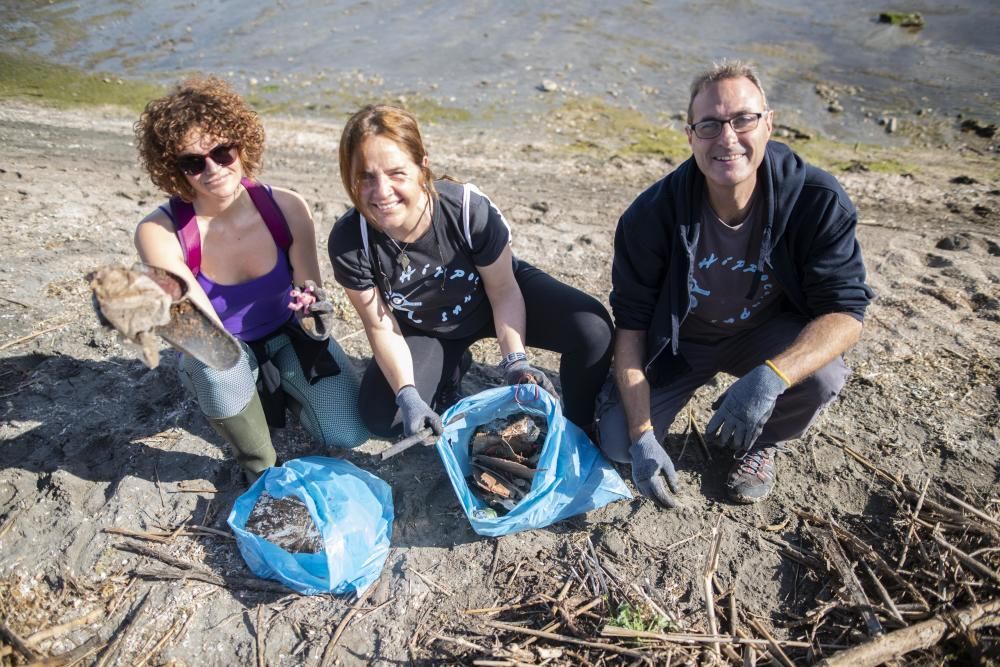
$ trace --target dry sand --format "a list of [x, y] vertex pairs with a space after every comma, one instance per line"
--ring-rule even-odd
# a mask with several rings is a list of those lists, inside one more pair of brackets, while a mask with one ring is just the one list
[[[381, 579], [327, 656], [344, 664], [468, 661], [490, 655], [492, 629], [462, 610], [506, 604], [533, 590], [555, 596], [547, 582], [590, 539], [600, 557], [646, 591], [687, 632], [707, 630], [701, 578], [714, 525], [722, 534], [717, 575], [721, 588], [736, 586], [743, 611], [780, 637], [801, 637], [793, 623], [823, 595], [826, 582], [780, 552], [770, 538], [802, 545], [800, 508], [853, 525], [885, 526], [895, 518], [884, 481], [843, 449], [844, 443], [891, 474], [948, 485], [996, 517], [1000, 451], [1000, 205], [995, 154], [983, 149], [908, 154], [914, 174], [853, 170], [837, 174], [860, 211], [859, 233], [877, 300], [870, 308], [862, 341], [847, 357], [855, 372], [838, 400], [780, 462], [778, 487], [772, 498], [756, 506], [735, 506], [725, 501], [723, 456], [713, 449], [711, 461], [679, 422], [668, 446], [681, 474], [683, 509], [668, 512], [643, 499], [615, 504], [546, 529], [497, 539], [479, 538], [468, 526], [433, 449], [420, 447], [379, 465], [377, 455], [388, 443], [374, 439], [353, 453], [333, 452], [384, 478], [394, 489], [396, 518], [391, 552]], [[3, 241], [0, 302], [0, 620], [20, 638], [74, 618], [86, 621], [30, 643], [40, 655], [58, 655], [91, 641], [89, 658], [124, 664], [317, 664], [352, 601], [250, 590], [250, 576], [232, 540], [194, 525], [226, 531], [225, 518], [240, 488], [234, 465], [179, 383], [172, 354], [152, 371], [139, 362], [136, 351], [96, 324], [84, 275], [101, 264], [132, 262], [134, 224], [163, 200], [137, 168], [128, 118], [118, 111], [57, 111], [2, 101], [0, 108], [0, 231]], [[543, 140], [530, 144], [488, 132], [456, 137], [440, 126], [427, 128], [432, 160], [438, 171], [474, 182], [492, 197], [514, 226], [514, 251], [540, 267], [606, 301], [614, 224], [631, 199], [672, 167], [660, 160], [585, 157]], [[269, 138], [263, 181], [297, 189], [313, 206], [326, 282], [333, 284], [324, 242], [334, 220], [348, 206], [335, 169], [337, 125], [265, 117]], [[120, 550], [131, 539], [110, 530], [165, 534], [139, 543], [220, 577], [236, 577], [229, 586], [158, 578], [153, 571], [177, 571], [159, 559]], [[360, 368], [369, 352], [357, 319], [342, 296], [337, 336]], [[464, 387], [468, 392], [498, 382], [494, 347], [481, 345]], [[274, 438], [283, 459], [322, 453], [295, 423]], [[722, 379], [717, 387], [704, 387], [692, 404], [695, 423], [704, 424]], [[527, 653], [571, 665], [578, 655]], [[485, 653], [434, 636], [458, 637], [487, 649]], [[553, 358], [539, 354], [540, 366], [555, 369]], [[16, 658], [0, 651], [0, 665]]]

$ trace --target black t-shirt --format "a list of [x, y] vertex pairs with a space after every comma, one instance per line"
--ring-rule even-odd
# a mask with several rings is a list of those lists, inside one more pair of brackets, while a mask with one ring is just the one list
[[689, 314], [680, 328], [680, 339], [714, 342], [754, 327], [772, 317], [782, 309], [782, 291], [766, 269], [757, 276], [762, 232], [764, 222], [762, 201], [755, 203], [742, 222], [734, 227], [727, 226], [713, 211], [706, 198], [701, 207], [702, 222], [690, 278], [691, 305]]
[[[422, 331], [448, 338], [461, 338], [473, 333], [492, 321], [492, 311], [477, 267], [490, 266], [510, 242], [510, 228], [503, 216], [487, 197], [471, 184], [464, 185], [448, 181], [437, 181], [435, 185], [439, 194], [434, 206], [431, 226], [421, 238], [407, 244], [398, 244], [366, 221], [354, 207], [336, 222], [329, 238], [328, 249], [336, 281], [345, 288], [362, 291], [376, 287], [399, 321]], [[468, 196], [467, 217], [463, 215], [463, 198]], [[366, 238], [371, 257], [365, 250]]]

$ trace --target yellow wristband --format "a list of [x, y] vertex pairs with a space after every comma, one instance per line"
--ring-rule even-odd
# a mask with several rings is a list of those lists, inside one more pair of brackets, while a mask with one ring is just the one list
[[792, 384], [786, 375], [770, 360], [765, 360], [765, 364], [781, 378], [785, 383], [789, 388]]

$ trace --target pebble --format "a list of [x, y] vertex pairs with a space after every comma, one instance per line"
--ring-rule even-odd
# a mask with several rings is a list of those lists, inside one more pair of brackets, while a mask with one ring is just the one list
[[538, 89], [544, 92], [554, 92], [558, 90], [558, 84], [551, 80], [545, 79], [538, 85]]
[[887, 120], [887, 127], [886, 129], [888, 133], [895, 133], [897, 130], [898, 120], [894, 117], [892, 117]]

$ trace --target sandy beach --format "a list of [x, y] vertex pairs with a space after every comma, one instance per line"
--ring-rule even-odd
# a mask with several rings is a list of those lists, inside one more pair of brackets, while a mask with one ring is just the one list
[[[549, 628], [558, 636], [594, 639], [587, 629], [620, 617], [622, 599], [637, 609], [659, 609], [674, 633], [709, 633], [711, 606], [728, 618], [731, 602], [748, 637], [814, 644], [784, 648], [798, 665], [818, 659], [818, 645], [856, 645], [866, 639], [864, 622], [851, 607], [814, 537], [818, 519], [835, 521], [860, 539], [886, 549], [913, 524], [911, 491], [927, 488], [926, 503], [950, 493], [988, 518], [975, 518], [995, 531], [1000, 510], [1000, 177], [994, 139], [954, 134], [947, 149], [865, 147], [800, 140], [793, 145], [834, 172], [860, 210], [859, 234], [876, 300], [869, 310], [862, 341], [846, 358], [854, 372], [840, 398], [779, 463], [779, 484], [772, 498], [756, 506], [735, 506], [725, 500], [723, 454], [698, 443], [712, 400], [731, 378], [702, 389], [674, 427], [667, 447], [680, 472], [682, 509], [665, 512], [646, 499], [620, 502], [542, 530], [488, 540], [470, 530], [433, 448], [417, 448], [381, 464], [377, 454], [391, 444], [377, 439], [352, 452], [322, 452], [295, 423], [274, 435], [280, 458], [319, 454], [345, 458], [390, 483], [396, 504], [392, 549], [381, 577], [362, 602], [278, 591], [248, 573], [224, 522], [242, 489], [236, 468], [179, 383], [172, 354], [152, 371], [141, 364], [137, 350], [97, 324], [85, 275], [100, 265], [132, 263], [134, 224], [163, 200], [137, 168], [130, 127], [135, 114], [111, 107], [61, 110], [6, 99], [0, 102], [0, 233], [4, 245], [0, 284], [0, 611], [4, 666], [57, 655], [91, 664], [217, 665], [430, 664], [633, 664], [644, 655], [661, 665], [670, 662], [665, 644], [601, 638], [618, 651], [518, 634], [509, 627]], [[464, 133], [442, 121], [426, 128], [432, 164], [438, 172], [478, 184], [511, 220], [516, 254], [607, 303], [614, 223], [634, 196], [676, 166], [662, 156], [610, 154], [597, 145], [573, 145], [557, 134], [527, 143], [505, 131]], [[262, 180], [298, 190], [313, 207], [325, 282], [336, 289], [325, 250], [326, 236], [348, 203], [336, 171], [337, 122], [265, 115], [268, 143]], [[336, 288], [339, 319], [335, 335], [360, 369], [370, 355], [360, 322]], [[499, 383], [495, 345], [480, 345], [463, 389], [469, 393]], [[586, 582], [594, 562], [618, 576], [601, 602]], [[714, 571], [715, 600], [705, 599], [706, 556], [717, 550]], [[945, 550], [930, 539], [910, 548], [945, 563]], [[957, 639], [928, 655], [939, 661], [961, 650]], [[997, 598], [996, 581], [974, 590], [980, 601]], [[669, 650], [676, 661], [701, 650], [686, 643]], [[995, 636], [980, 635], [987, 659], [999, 651]], [[977, 557], [995, 572], [998, 553], [988, 550]], [[904, 605], [899, 612], [908, 624], [924, 618]], [[541, 368], [558, 368], [552, 356], [536, 352]]]

